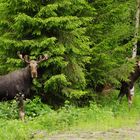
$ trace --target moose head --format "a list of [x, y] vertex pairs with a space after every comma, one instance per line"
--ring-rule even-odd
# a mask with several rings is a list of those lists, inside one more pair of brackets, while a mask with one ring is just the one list
[[20, 52], [16, 53], [18, 54], [19, 58], [28, 64], [31, 74], [32, 79], [33, 78], [36, 78], [38, 76], [37, 71], [37, 67], [39, 63], [43, 61], [48, 59], [48, 55], [47, 54], [43, 56], [40, 56], [38, 60], [30, 60], [28, 55], [22, 56], [24, 55], [20, 54]]
[[140, 67], [140, 61], [137, 61], [137, 65], [139, 69]]

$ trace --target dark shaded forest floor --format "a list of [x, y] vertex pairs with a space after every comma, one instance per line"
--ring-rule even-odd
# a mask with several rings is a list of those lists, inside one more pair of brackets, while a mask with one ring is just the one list
[[83, 131], [73, 132], [75, 133], [70, 132], [64, 133], [55, 134], [51, 136], [47, 139], [45, 140], [140, 140], [140, 120], [136, 125], [136, 126], [130, 128], [124, 127], [126, 128], [112, 129], [111, 129], [107, 131], [95, 131], [97, 132], [90, 131], [85, 132], [87, 131], [85, 131], [81, 132]]

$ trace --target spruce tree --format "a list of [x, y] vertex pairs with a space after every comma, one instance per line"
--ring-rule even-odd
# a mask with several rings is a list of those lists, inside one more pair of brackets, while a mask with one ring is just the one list
[[106, 1], [104, 0], [96, 0], [91, 3], [94, 8], [95, 8], [97, 13], [92, 26], [89, 26], [89, 35], [91, 36], [92, 46], [92, 58], [91, 63], [88, 67], [88, 71], [87, 75], [89, 80], [88, 85], [92, 88], [96, 90], [101, 91], [106, 84], [112, 84], [118, 86], [121, 80], [128, 80], [128, 75], [129, 77], [130, 72], [132, 72], [134, 67], [134, 60], [130, 61], [126, 58], [131, 58], [132, 51], [133, 45], [134, 30], [135, 24], [135, 19], [136, 5], [135, 1], [127, 0], [129, 1], [111, 0]]
[[0, 61], [1, 65], [0, 69], [1, 73], [8, 72], [21, 67], [21, 62], [16, 55], [19, 50], [21, 53], [29, 55], [31, 59], [36, 59], [39, 55], [48, 54], [49, 58], [47, 62], [43, 62], [39, 67], [40, 77], [38, 80], [34, 80], [34, 87], [35, 91], [39, 94], [43, 93], [50, 100], [58, 100], [60, 99], [65, 100], [67, 96], [67, 98], [78, 98], [87, 93], [85, 89], [86, 85], [85, 72], [85, 63], [89, 60], [89, 56], [91, 52], [90, 47], [89, 48], [91, 42], [88, 35], [86, 35], [87, 27], [91, 23], [93, 18], [95, 14], [95, 9], [85, 0], [32, 0], [1, 0], [0, 3], [0, 45], [1, 49], [0, 51], [0, 55], [3, 56]]

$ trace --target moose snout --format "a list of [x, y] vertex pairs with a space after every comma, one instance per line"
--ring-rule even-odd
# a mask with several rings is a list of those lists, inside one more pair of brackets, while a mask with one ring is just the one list
[[37, 72], [36, 71], [32, 71], [31, 74], [32, 79], [33, 78], [37, 78]]

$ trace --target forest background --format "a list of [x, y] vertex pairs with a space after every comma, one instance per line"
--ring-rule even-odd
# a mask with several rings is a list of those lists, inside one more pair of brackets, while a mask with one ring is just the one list
[[[29, 55], [31, 59], [36, 59], [39, 55], [48, 54], [49, 58], [48, 60], [41, 63], [38, 69], [39, 77], [33, 81], [32, 93], [41, 97], [42, 101], [54, 108], [58, 108], [58, 106], [63, 105], [67, 107], [71, 104], [76, 106], [85, 107], [94, 101], [100, 103], [104, 106], [105, 98], [100, 92], [107, 86], [117, 89], [120, 85], [120, 80], [128, 80], [129, 75], [134, 69], [134, 61], [129, 59], [132, 55], [132, 51], [135, 40], [134, 36], [135, 30], [136, 1], [128, 0], [48, 0], [0, 0], [0, 74], [3, 75], [11, 71], [25, 67], [22, 61], [18, 58], [17, 53], [19, 51], [23, 54]], [[41, 104], [39, 98], [37, 98], [30, 102], [33, 102], [27, 107], [30, 111], [26, 113], [30, 116], [39, 115], [40, 108], [47, 107]], [[114, 91], [113, 93], [108, 95], [109, 97], [108, 101], [116, 102], [115, 98], [117, 98], [118, 91]], [[12, 105], [11, 104], [4, 103], [5, 108]], [[94, 109], [98, 112], [95, 108], [97, 107], [94, 102]], [[32, 111], [34, 107], [36, 110]], [[36, 105], [39, 107], [36, 109]]]
[[18, 59], [17, 52], [18, 51], [31, 57], [29, 58], [36, 59], [39, 55], [46, 54], [50, 55], [48, 61], [42, 63], [39, 67], [39, 78], [34, 83], [34, 93], [46, 95], [48, 100], [47, 102], [51, 104], [56, 103], [61, 103], [67, 100], [73, 100], [82, 98], [86, 100], [90, 99], [96, 91], [102, 91], [104, 85], [112, 85], [119, 86], [121, 80], [127, 80], [128, 76], [133, 69], [133, 63], [128, 61], [132, 54], [133, 43], [134, 41], [135, 19], [136, 5], [135, 1], [124, 1], [120, 0], [116, 1], [110, 0], [106, 1], [98, 0], [93, 2], [84, 0], [61, 0], [55, 1], [51, 0], [45, 1], [33, 0], [15, 0], [9, 1], [1, 0], [0, 9], [0, 54], [0, 71], [1, 75], [9, 72], [23, 66], [23, 63]]

